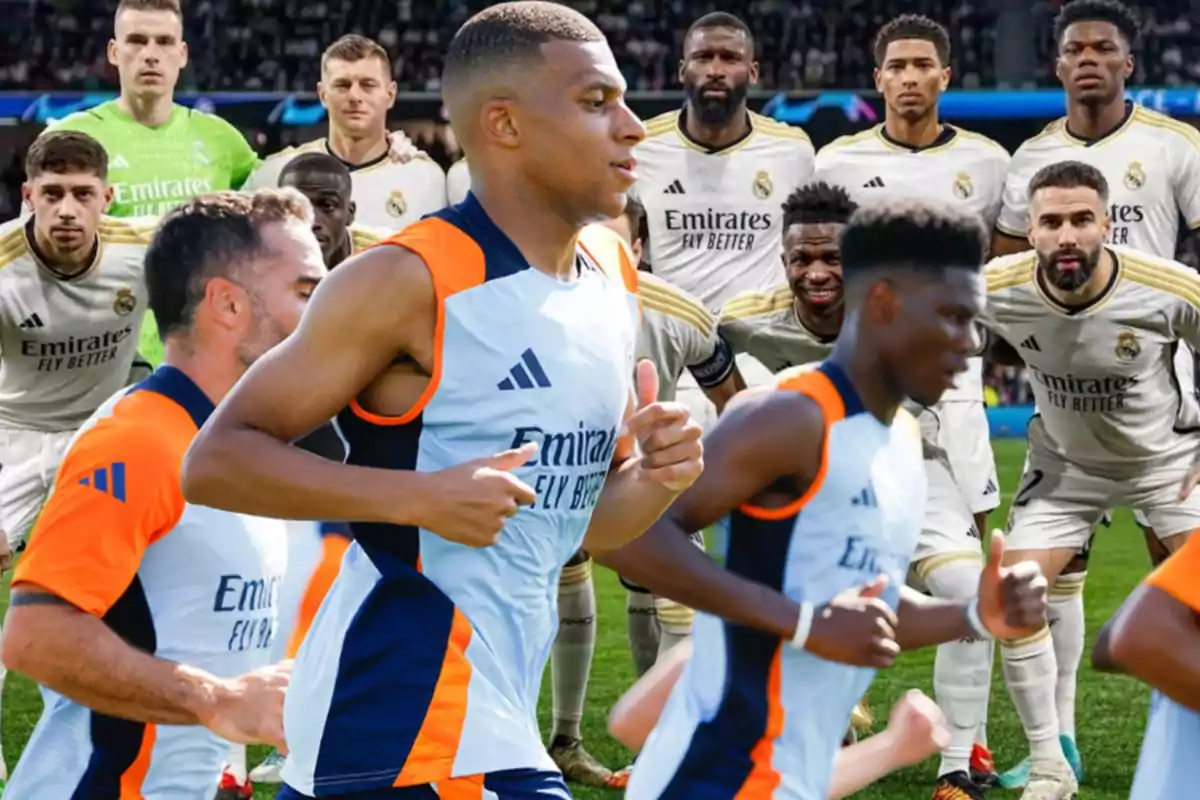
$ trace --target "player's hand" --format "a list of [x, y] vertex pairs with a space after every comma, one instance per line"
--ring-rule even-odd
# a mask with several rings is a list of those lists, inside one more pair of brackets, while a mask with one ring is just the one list
[[675, 492], [682, 492], [696, 480], [703, 470], [702, 427], [691, 418], [689, 409], [684, 404], [657, 402], [659, 384], [656, 368], [652, 362], [644, 359], [637, 364], [636, 376], [638, 408], [626, 421], [625, 430], [636, 438], [641, 454], [638, 467], [641, 478], [661, 485]]
[[0, 529], [0, 576], [2, 576], [12, 569], [14, 558], [12, 548], [4, 531]]
[[520, 507], [534, 503], [537, 497], [535, 490], [510, 473], [535, 455], [538, 449], [537, 442], [530, 442], [519, 448], [430, 474], [425, 507], [418, 512], [418, 525], [448, 540], [473, 547], [485, 547], [494, 544], [507, 521], [518, 512]]
[[915, 764], [943, 750], [950, 743], [950, 733], [944, 716], [935, 702], [918, 689], [911, 689], [893, 706], [885, 733], [892, 741], [889, 751], [894, 758], [896, 768]]
[[229, 742], [245, 744], [265, 744], [274, 746], [282, 753], [286, 753], [283, 719], [284, 697], [290, 681], [292, 661], [286, 660], [222, 682], [222, 691], [211, 706], [200, 714], [200, 723]]
[[402, 130], [388, 132], [389, 149], [388, 155], [390, 162], [403, 164], [409, 162], [421, 152]]
[[994, 638], [1007, 639], [1023, 637], [1036, 632], [1047, 624], [1047, 604], [1048, 582], [1036, 562], [1022, 562], [1009, 567], [1002, 566], [1005, 549], [1004, 534], [996, 529], [992, 534], [988, 560], [980, 577], [978, 598], [980, 620]]
[[898, 619], [894, 610], [879, 597], [888, 584], [887, 576], [881, 575], [864, 588], [848, 590], [837, 596], [827, 605], [816, 610], [810, 633], [805, 643], [806, 650], [824, 659], [853, 666], [882, 668], [892, 666], [900, 650], [896, 635]]

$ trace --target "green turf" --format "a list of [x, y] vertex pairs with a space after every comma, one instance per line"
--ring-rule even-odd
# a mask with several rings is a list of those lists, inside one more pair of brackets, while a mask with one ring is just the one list
[[[1078, 704], [1079, 740], [1089, 775], [1083, 791], [1090, 800], [1123, 800], [1128, 797], [1144, 724], [1148, 692], [1127, 678], [1097, 675], [1085, 666], [1080, 677]], [[609, 766], [622, 766], [630, 760], [630, 754], [606, 735], [603, 723], [608, 710], [633, 678], [625, 635], [624, 594], [612, 573], [597, 569], [599, 632], [584, 733], [590, 750]], [[1126, 513], [1098, 539], [1086, 588], [1089, 648], [1095, 633], [1148, 569], [1149, 563], [1140, 534]], [[8, 765], [14, 765], [41, 709], [36, 689], [22, 676], [11, 676], [5, 687], [3, 722], [4, 750]], [[931, 694], [932, 650], [906, 655], [894, 669], [879, 674], [868, 696], [874, 709], [883, 714], [903, 691], [915, 686]], [[1000, 767], [1005, 768], [1024, 755], [1024, 740], [997, 666], [994, 676], [989, 737]], [[900, 773], [855, 797], [877, 800], [917, 800], [929, 797], [937, 761], [932, 760]], [[1019, 476], [1024, 444], [1018, 441], [996, 442], [997, 460], [1006, 503], [991, 521], [1001, 520]], [[575, 797], [585, 800], [617, 797], [617, 793], [573, 786]], [[256, 792], [255, 799], [272, 798], [275, 791], [264, 787]], [[548, 685], [543, 692], [543, 721], [545, 725], [549, 695]], [[1018, 798], [1019, 794], [996, 791], [993, 796]], [[252, 765], [263, 754], [255, 749], [250, 756]]]

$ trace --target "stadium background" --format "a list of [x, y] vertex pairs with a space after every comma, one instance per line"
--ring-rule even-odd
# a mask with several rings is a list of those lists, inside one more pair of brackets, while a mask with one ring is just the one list
[[[675, 71], [683, 32], [691, 20], [712, 9], [738, 13], [755, 29], [762, 77], [749, 105], [762, 113], [804, 128], [817, 146], [882, 121], [883, 104], [872, 90], [870, 42], [875, 29], [898, 12], [922, 12], [947, 25], [953, 40], [953, 88], [941, 100], [943, 120], [994, 138], [1011, 151], [1063, 111], [1063, 98], [1053, 74], [1052, 19], [1061, 3], [990, 0], [849, 0], [835, 5], [807, 0], [747, 0], [719, 3], [684, 0], [579, 0], [570, 4], [590, 15], [608, 35], [631, 90], [629, 103], [644, 119], [679, 106], [682, 96]], [[442, 52], [459, 24], [485, 3], [469, 0], [200, 0], [184, 3], [190, 63], [180, 82], [176, 100], [220, 115], [239, 127], [262, 155], [325, 135], [325, 113], [313, 94], [322, 48], [344, 33], [357, 32], [376, 38], [389, 50], [401, 92], [390, 120], [445, 167], [460, 155], [437, 94]], [[116, 73], [104, 57], [116, 0], [0, 0], [6, 24], [0, 31], [0, 219], [18, 215], [24, 150], [49, 121], [116, 96]], [[1200, 126], [1200, 0], [1161, 0], [1137, 4], [1143, 24], [1129, 96], [1140, 104]], [[1147, 692], [1129, 680], [1085, 672], [1080, 681], [1079, 741], [1089, 770], [1084, 795], [1098, 800], [1127, 797], [1144, 724]], [[589, 749], [612, 767], [630, 757], [604, 734], [604, 715], [633, 677], [624, 631], [624, 597], [608, 573], [598, 576], [599, 633], [585, 728]], [[1098, 544], [1086, 589], [1090, 638], [1149, 568], [1144, 547], [1131, 519], [1122, 514]], [[992, 411], [998, 465], [1005, 502], [992, 521], [1002, 520], [1020, 473], [1029, 391], [1016, 371], [997, 367], [988, 371], [990, 403], [1009, 407]], [[34, 687], [19, 676], [5, 686], [3, 739], [7, 764], [14, 765], [41, 708]], [[869, 694], [880, 713], [911, 685], [930, 691], [933, 651], [906, 656], [897, 668], [880, 675]], [[1025, 754], [1023, 739], [998, 669], [994, 677], [991, 741], [1002, 769]], [[933, 761], [860, 795], [893, 800], [927, 797], [933, 782]], [[1200, 254], [1181, 248], [1180, 258], [1197, 267]], [[582, 789], [575, 796], [589, 799], [610, 793]]]

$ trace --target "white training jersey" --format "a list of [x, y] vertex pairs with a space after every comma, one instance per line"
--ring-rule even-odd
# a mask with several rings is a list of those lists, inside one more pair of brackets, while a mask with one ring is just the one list
[[[857, 203], [863, 204], [882, 199], [919, 199], [945, 202], [976, 213], [988, 231], [995, 225], [1011, 156], [1003, 147], [989, 138], [949, 125], [943, 126], [943, 133], [931, 146], [920, 148], [907, 147], [888, 138], [881, 124], [860, 133], [839, 138], [822, 148], [816, 158], [815, 178], [844, 188]], [[979, 402], [983, 400], [982, 359], [974, 357], [954, 388], [944, 393], [942, 401], [965, 400]]]
[[143, 261], [157, 218], [102, 218], [97, 231], [99, 246], [89, 269], [71, 278], [60, 277], [34, 253], [33, 216], [0, 224], [0, 426], [52, 432], [75, 430], [112, 395], [128, 383], [147, 300]]
[[633, 190], [646, 209], [649, 233], [648, 260], [654, 273], [684, 289], [713, 309], [740, 291], [770, 289], [779, 282], [782, 233], [782, 205], [788, 195], [812, 176], [814, 151], [808, 136], [801, 130], [751, 112], [751, 132], [746, 138], [721, 150], [711, 151], [692, 141], [683, 131], [683, 111], [674, 111], [648, 120], [646, 138], [635, 150], [639, 180]]
[[[679, 378], [688, 367], [703, 372], [710, 380], [722, 379], [729, 374], [732, 362], [727, 355], [723, 356], [715, 318], [696, 299], [661, 278], [643, 272], [638, 274], [638, 294], [641, 311], [637, 349], [637, 359], [649, 359], [657, 369], [659, 381], [659, 401], [675, 401]], [[711, 363], [715, 370], [706, 369]]]
[[[347, 165], [352, 177], [352, 199], [356, 206], [355, 220], [365, 225], [393, 232], [447, 206], [446, 175], [439, 165], [423, 153], [419, 153], [407, 163], [392, 162], [388, 154], [364, 165]], [[319, 139], [299, 146], [287, 148], [267, 158], [248, 179], [242, 190], [277, 187], [282, 170], [296, 156], [307, 153], [325, 153], [331, 155], [326, 139]]]
[[741, 293], [730, 299], [721, 309], [718, 326], [721, 338], [728, 343], [734, 354], [749, 354], [774, 374], [788, 368], [823, 361], [832, 350], [834, 339], [825, 339], [811, 332], [800, 320], [795, 309], [795, 297], [789, 285], [782, 285], [773, 291]]
[[1193, 453], [1200, 441], [1186, 425], [1195, 418], [1188, 396], [1181, 392], [1173, 358], [1180, 342], [1200, 347], [1200, 275], [1178, 262], [1127, 249], [1113, 248], [1116, 266], [1111, 282], [1097, 298], [1083, 307], [1067, 308], [1058, 303], [1044, 287], [1037, 266], [1037, 254], [1032, 251], [994, 259], [986, 268], [988, 300], [979, 320], [990, 332], [1006, 341], [1023, 359], [1050, 445], [1058, 456], [1095, 474], [1117, 478], [1144, 472], [1147, 467]]
[[1132, 103], [1125, 122], [1110, 134], [1096, 141], [1080, 140], [1068, 131], [1065, 117], [1050, 123], [1041, 133], [1022, 144], [1013, 157], [1005, 185], [1002, 208], [996, 226], [1000, 232], [1013, 237], [1026, 238], [1029, 224], [1028, 182], [1039, 169], [1052, 163], [1075, 159], [1094, 166], [1105, 176], [1109, 190], [1109, 212], [1112, 222], [1109, 244], [1129, 247], [1167, 259], [1175, 257], [1181, 215], [1191, 229], [1200, 228], [1200, 132], [1189, 125]]
[[463, 158], [451, 165], [447, 173], [447, 191], [448, 205], [456, 205], [464, 201], [471, 188], [471, 180], [467, 160]]

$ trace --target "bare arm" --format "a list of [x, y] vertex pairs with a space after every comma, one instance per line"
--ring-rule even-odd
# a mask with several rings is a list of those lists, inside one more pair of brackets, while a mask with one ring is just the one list
[[714, 404], [719, 416], [738, 392], [743, 391], [746, 387], [745, 381], [735, 363], [729, 376], [718, 385], [710, 387], [703, 387], [704, 394]]
[[290, 445], [332, 418], [346, 406], [399, 355], [430, 351], [436, 312], [432, 278], [420, 257], [399, 247], [380, 247], [346, 261], [316, 290], [297, 332], [256, 362], [199, 432], [184, 461], [182, 481], [185, 495], [190, 502], [268, 517], [287, 519], [355, 520], [409, 524], [425, 493], [419, 473], [364, 468], [328, 461]]
[[155, 657], [127, 643], [98, 618], [79, 609], [55, 595], [29, 584], [14, 591], [4, 626], [2, 663], [39, 683], [101, 714], [150, 723], [188, 725], [201, 723], [223, 702], [228, 702], [228, 691], [220, 679], [201, 670]]
[[944, 600], [928, 597], [906, 586], [901, 588], [898, 616], [897, 640], [903, 651], [913, 650], [976, 636], [967, 619], [967, 602]]
[[1143, 586], [1138, 588], [1110, 623], [1107, 636], [1102, 636], [1096, 647], [1107, 645], [1100, 659], [1141, 680], [1182, 705], [1194, 710], [1200, 710], [1200, 625], [1197, 612], [1157, 586]]

